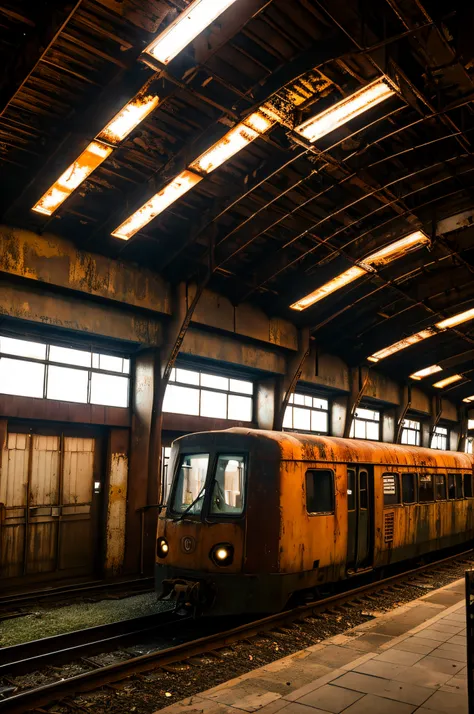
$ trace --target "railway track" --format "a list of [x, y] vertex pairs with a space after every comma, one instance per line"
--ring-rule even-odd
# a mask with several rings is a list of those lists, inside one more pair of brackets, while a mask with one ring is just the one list
[[21, 610], [45, 601], [49, 603], [67, 601], [83, 598], [96, 597], [113, 597], [137, 594], [153, 590], [154, 581], [152, 577], [142, 577], [114, 582], [94, 581], [85, 583], [65, 585], [58, 587], [51, 587], [25, 593], [13, 593], [0, 597], [0, 620], [12, 616], [17, 616], [17, 613], [24, 614]]
[[[442, 570], [462, 564], [468, 566], [474, 565], [474, 550], [468, 550], [428, 564], [315, 601], [269, 616], [252, 621], [224, 631], [220, 631], [170, 647], [155, 651], [102, 667], [56, 682], [10, 696], [0, 701], [0, 713], [21, 714], [83, 692], [97, 689], [103, 686], [150, 670], [185, 661], [192, 657], [218, 650], [241, 640], [250, 638], [311, 617], [340, 608], [347, 604], [364, 598], [375, 592], [381, 593], [395, 589], [399, 585], [408, 584], [430, 571]], [[35, 661], [43, 665], [45, 663], [44, 654], [38, 656]], [[1, 665], [1, 671], [8, 671], [8, 665]], [[20, 663], [13, 665], [21, 669]]]

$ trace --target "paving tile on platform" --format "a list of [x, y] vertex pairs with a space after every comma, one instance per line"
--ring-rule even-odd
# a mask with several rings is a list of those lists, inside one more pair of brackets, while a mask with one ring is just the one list
[[372, 694], [389, 699], [415, 705], [420, 705], [433, 693], [433, 689], [416, 685], [393, 681], [354, 672], [348, 672], [333, 682], [332, 684], [368, 694]]
[[429, 699], [424, 702], [424, 707], [428, 710], [433, 709], [444, 714], [468, 714], [468, 707], [467, 696], [451, 692], [437, 691]]
[[346, 709], [342, 714], [412, 714], [412, 712], [419, 711], [415, 706], [409, 704], [398, 702], [373, 695], [368, 694]]
[[320, 708], [333, 713], [338, 714], [344, 710], [363, 696], [362, 692], [352, 691], [341, 686], [334, 686], [334, 684], [328, 684], [308, 694], [298, 701], [300, 703]]
[[411, 666], [423, 658], [423, 654], [419, 654], [414, 652], [409, 652], [393, 648], [389, 648], [381, 654], [377, 655], [376, 660], [406, 666]]
[[419, 663], [420, 665], [430, 669], [448, 674], [450, 673], [454, 676], [460, 673], [463, 668], [463, 663], [458, 662], [437, 656], [433, 653], [423, 658]]

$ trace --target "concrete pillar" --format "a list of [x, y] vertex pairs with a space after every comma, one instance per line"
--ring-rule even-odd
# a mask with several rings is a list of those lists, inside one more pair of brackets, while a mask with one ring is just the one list
[[381, 433], [380, 435], [381, 441], [389, 443], [395, 443], [396, 436], [397, 430], [397, 426], [396, 409], [394, 408], [383, 410], [381, 417]]
[[329, 433], [331, 436], [342, 437], [344, 436], [344, 429], [345, 425], [349, 399], [347, 395], [340, 395], [333, 398], [331, 405], [330, 418]]
[[256, 382], [256, 395], [255, 418], [257, 428], [261, 429], [272, 430], [274, 424], [276, 408], [278, 408], [277, 399], [277, 395], [280, 391], [277, 387], [277, 377], [273, 377]]
[[106, 576], [117, 576], [122, 573], [124, 565], [126, 533], [126, 521], [129, 451], [129, 431], [125, 429], [111, 429], [109, 433], [107, 463], [107, 501], [106, 524], [105, 553], [105, 563], [104, 570]]
[[[140, 509], [147, 505], [148, 495], [149, 453], [153, 406], [154, 384], [157, 354], [155, 350], [147, 350], [137, 355], [134, 361], [131, 402], [132, 408], [132, 424], [130, 446], [128, 497], [126, 525], [127, 538], [126, 542], [124, 571], [128, 573], [137, 573], [141, 571], [142, 515]], [[144, 523], [143, 542], [150, 544], [154, 551], [154, 535], [150, 531], [149, 524]], [[145, 562], [145, 552], [143, 552], [143, 562]]]

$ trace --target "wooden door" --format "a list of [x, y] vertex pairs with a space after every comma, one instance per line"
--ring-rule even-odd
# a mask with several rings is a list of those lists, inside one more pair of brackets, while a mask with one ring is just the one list
[[0, 502], [2, 509], [0, 523], [1, 535], [0, 577], [15, 579], [25, 577], [90, 575], [94, 569], [98, 538], [98, 499], [102, 479], [96, 439], [58, 435], [46, 436], [35, 434], [9, 433], [2, 457], [2, 470], [0, 480]]

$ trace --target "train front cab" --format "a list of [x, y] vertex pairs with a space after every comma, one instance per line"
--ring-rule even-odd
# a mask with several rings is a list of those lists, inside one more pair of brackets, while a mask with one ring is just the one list
[[167, 507], [158, 517], [155, 581], [157, 591], [165, 598], [176, 601], [178, 609], [193, 609], [196, 613], [217, 615], [233, 613], [278, 611], [285, 605], [287, 597], [279, 578], [274, 577], [278, 570], [279, 506], [278, 478], [280, 463], [280, 450], [277, 441], [243, 431], [238, 434], [224, 431], [189, 435], [175, 441], [169, 466], [174, 476]]

